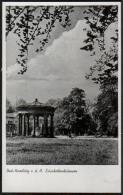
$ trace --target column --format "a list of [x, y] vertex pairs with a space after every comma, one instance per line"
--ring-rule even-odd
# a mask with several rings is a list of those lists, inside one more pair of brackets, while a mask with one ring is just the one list
[[35, 137], [35, 133], [36, 123], [36, 117], [37, 116], [33, 115], [33, 137]]
[[[17, 135], [21, 134], [20, 133], [20, 118], [18, 114], [18, 126]], [[6, 129], [7, 129], [7, 128], [6, 127]]]
[[26, 136], [26, 115], [24, 115], [24, 136]]
[[46, 136], [47, 138], [48, 134], [48, 123], [47, 114], [45, 114], [44, 117], [44, 136]]
[[22, 117], [22, 135], [25, 136], [26, 134], [26, 126], [25, 122], [26, 122], [25, 118], [25, 114], [23, 114]]
[[41, 132], [42, 137], [43, 136], [45, 132], [44, 131], [44, 119], [43, 122], [41, 117], [41, 121], [39, 118], [40, 122]]
[[24, 137], [24, 115], [22, 113], [22, 134]]
[[21, 135], [21, 114], [19, 114], [18, 117], [18, 135]]
[[54, 125], [53, 118], [54, 114], [51, 114], [50, 117], [50, 137], [54, 137]]
[[39, 116], [36, 117], [37, 121], [37, 125], [35, 126], [39, 127]]
[[28, 113], [26, 117], [27, 119], [27, 125], [26, 132], [26, 136], [30, 135], [29, 134], [29, 116]]
[[22, 114], [20, 114], [20, 135], [22, 135]]

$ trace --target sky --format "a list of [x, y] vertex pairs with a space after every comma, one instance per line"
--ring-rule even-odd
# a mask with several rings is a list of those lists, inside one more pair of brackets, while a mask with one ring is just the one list
[[[95, 56], [90, 56], [90, 53], [86, 51], [80, 50], [86, 37], [86, 31], [83, 31], [84, 27], [88, 27], [83, 17], [83, 11], [77, 8], [75, 14], [73, 18], [71, 27], [67, 30], [57, 26], [50, 41], [50, 42], [43, 53], [35, 54], [31, 54], [28, 63], [28, 69], [26, 73], [21, 76], [17, 74], [20, 68], [16, 63], [17, 51], [17, 46], [16, 42], [17, 38], [11, 33], [7, 41], [7, 84], [6, 88], [7, 94], [7, 98], [14, 104], [19, 98], [23, 98], [28, 102], [34, 101], [35, 98], [38, 98], [40, 102], [45, 102], [49, 99], [63, 98], [68, 95], [73, 88], [77, 87], [85, 90], [86, 98], [92, 101], [96, 98], [99, 93], [99, 89], [98, 85], [93, 83], [91, 80], [86, 80], [85, 76], [89, 71], [89, 67], [95, 63]], [[108, 42], [111, 30], [107, 34], [107, 40]]]

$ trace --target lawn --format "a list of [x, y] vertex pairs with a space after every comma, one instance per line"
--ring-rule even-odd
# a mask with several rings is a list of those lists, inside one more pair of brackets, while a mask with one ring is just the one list
[[118, 163], [118, 140], [116, 139], [102, 139], [98, 138], [94, 139], [68, 139], [46, 138], [28, 138], [18, 137], [14, 137], [12, 138], [7, 138], [7, 164], [13, 165], [17, 164], [30, 165], [28, 164], [37, 165], [113, 165]]

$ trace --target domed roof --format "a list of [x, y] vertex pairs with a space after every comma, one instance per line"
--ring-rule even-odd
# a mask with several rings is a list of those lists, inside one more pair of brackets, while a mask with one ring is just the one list
[[22, 110], [22, 112], [33, 113], [51, 112], [52, 114], [55, 110], [56, 109], [52, 106], [48, 106], [38, 101], [37, 97], [32, 103], [28, 103], [23, 105], [20, 105], [16, 107], [17, 112], [21, 112]]
[[33, 103], [29, 103], [26, 105], [35, 106], [39, 106], [43, 105], [41, 102], [40, 103], [36, 97], [35, 101], [31, 102]]

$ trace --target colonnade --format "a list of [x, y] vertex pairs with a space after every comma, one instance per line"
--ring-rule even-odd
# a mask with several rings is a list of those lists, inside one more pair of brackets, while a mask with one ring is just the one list
[[[30, 118], [32, 115], [33, 117], [33, 136], [37, 135], [36, 134], [36, 127], [39, 127], [40, 123], [39, 125], [39, 117], [43, 115], [30, 114], [26, 113], [19, 113], [18, 118], [19, 116], [18, 121], [18, 135], [28, 136], [31, 135]], [[54, 137], [54, 127], [53, 118], [54, 114], [52, 113], [50, 114], [44, 114], [43, 116], [44, 120], [43, 125], [43, 132], [41, 132], [41, 135], [45, 137]], [[48, 127], [48, 119], [50, 116], [50, 124]]]

